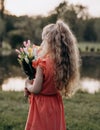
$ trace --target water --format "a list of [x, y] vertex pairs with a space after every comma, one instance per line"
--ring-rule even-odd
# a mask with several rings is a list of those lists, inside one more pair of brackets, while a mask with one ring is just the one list
[[[6, 80], [4, 80], [4, 83], [2, 85], [2, 90], [5, 91], [23, 91], [25, 86], [25, 79], [20, 77], [17, 77], [13, 78], [9, 78]], [[82, 79], [81, 79], [80, 83], [80, 87], [81, 91], [83, 91], [93, 94], [99, 91], [100, 91], [100, 81], [99, 80], [95, 80], [90, 78], [84, 78]]]
[[[17, 55], [14, 53], [10, 55], [0, 56], [0, 87], [1, 87], [3, 91], [23, 91], [24, 87], [24, 83], [25, 83], [26, 76], [23, 72], [23, 71], [17, 61]], [[96, 57], [90, 56], [85, 56], [83, 57], [82, 58], [82, 64], [80, 74], [81, 72], [81, 77], [80, 86], [82, 91], [86, 91], [90, 93], [94, 93], [100, 91], [100, 56]]]
[[84, 78], [82, 79], [81, 79], [80, 83], [81, 87], [80, 85], [81, 89], [81, 91], [86, 92], [93, 94], [97, 92], [100, 92], [100, 81], [98, 80], [97, 80], [90, 78]]
[[13, 77], [9, 78], [5, 80], [4, 81], [2, 85], [2, 90], [5, 91], [23, 91], [25, 86], [25, 79], [21, 77], [19, 77], [11, 78]]

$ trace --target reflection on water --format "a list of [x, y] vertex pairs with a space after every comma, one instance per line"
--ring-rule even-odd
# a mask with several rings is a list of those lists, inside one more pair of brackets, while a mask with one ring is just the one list
[[89, 93], [94, 93], [100, 91], [100, 81], [98, 80], [93, 79], [89, 78], [83, 78], [81, 81], [81, 90]]
[[7, 91], [23, 91], [24, 89], [25, 83], [25, 79], [24, 79], [20, 77], [16, 77], [14, 78], [10, 78], [4, 81], [3, 85], [2, 86], [2, 90]]
[[5, 56], [0, 55], [0, 87], [4, 81], [5, 80], [11, 77], [25, 77], [25, 75], [22, 70], [19, 64], [18, 65], [17, 56], [14, 52], [14, 54], [8, 55], [3, 55]]
[[[13, 52], [12, 54], [8, 55], [0, 55], [0, 89], [2, 85], [2, 89], [6, 91], [7, 90], [9, 90], [22, 91], [24, 87], [24, 83], [25, 79], [26, 76], [18, 63], [17, 58], [17, 54]], [[82, 91], [86, 91], [86, 90], [91, 93], [93, 93], [99, 90], [100, 88], [100, 81], [99, 83], [100, 79], [100, 57], [99, 55], [97, 56], [82, 56], [81, 74], [81, 79], [82, 79], [81, 81]], [[88, 77], [89, 79], [85, 78]], [[23, 78], [18, 78], [21, 77]]]
[[[2, 86], [2, 90], [5, 91], [10, 91], [8, 90], [13, 91], [23, 91], [24, 89], [25, 79], [18, 77], [14, 78], [10, 78], [7, 80], [5, 80]], [[94, 93], [99, 91], [100, 89], [100, 81], [88, 78], [84, 78], [80, 81], [81, 85], [81, 91], [84, 91], [90, 93]]]

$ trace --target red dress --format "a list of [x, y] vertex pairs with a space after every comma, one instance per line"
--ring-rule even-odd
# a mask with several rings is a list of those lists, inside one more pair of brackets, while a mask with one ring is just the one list
[[53, 70], [53, 64], [51, 59], [49, 58], [51, 57], [46, 57], [43, 59], [39, 59], [35, 62], [33, 62], [33, 66], [35, 67], [39, 65], [43, 70], [44, 80], [43, 79], [43, 84], [41, 92], [37, 95], [33, 94], [30, 95], [30, 103], [28, 116], [26, 124], [25, 130], [66, 130], [66, 125], [64, 117], [64, 110], [63, 105], [62, 98], [59, 92], [55, 86], [54, 80], [53, 75], [54, 77]]

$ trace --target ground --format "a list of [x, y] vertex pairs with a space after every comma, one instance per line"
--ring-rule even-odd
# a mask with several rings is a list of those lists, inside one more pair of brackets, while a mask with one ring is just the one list
[[[67, 130], [100, 130], [100, 109], [100, 93], [92, 94], [85, 93], [81, 92], [77, 92], [71, 99], [63, 99], [64, 103], [65, 114]], [[28, 102], [25, 102], [25, 99], [23, 95], [23, 92], [8, 92], [0, 91], [0, 130], [22, 130], [24, 129], [27, 116], [28, 110]]]

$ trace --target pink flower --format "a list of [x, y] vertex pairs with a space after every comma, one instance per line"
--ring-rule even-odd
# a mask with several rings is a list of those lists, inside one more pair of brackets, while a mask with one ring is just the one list
[[26, 48], [27, 46], [27, 44], [25, 40], [23, 43]]
[[14, 50], [19, 54], [20, 54], [20, 51], [17, 49]]
[[24, 51], [23, 48], [20, 47], [20, 51], [23, 52]]
[[30, 40], [27, 41], [27, 46], [30, 46]]
[[19, 56], [18, 54], [18, 58], [21, 58], [20, 54]]

